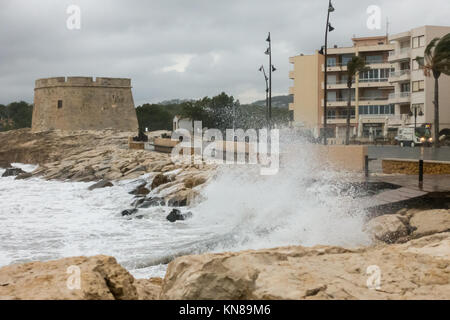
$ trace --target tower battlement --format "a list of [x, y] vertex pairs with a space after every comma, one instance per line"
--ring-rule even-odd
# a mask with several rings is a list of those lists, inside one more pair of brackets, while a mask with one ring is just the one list
[[104, 87], [118, 87], [131, 88], [131, 79], [123, 78], [116, 78], [98, 77], [94, 79], [93, 77], [55, 77], [51, 78], [39, 79], [35, 81], [35, 89], [51, 87], [70, 86], [81, 86]]

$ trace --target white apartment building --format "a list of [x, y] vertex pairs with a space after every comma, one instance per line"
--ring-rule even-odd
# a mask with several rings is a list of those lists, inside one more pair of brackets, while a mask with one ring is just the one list
[[[414, 109], [417, 115], [417, 126], [434, 123], [434, 78], [426, 77], [414, 59], [418, 56], [423, 56], [426, 45], [436, 37], [441, 37], [450, 32], [450, 27], [425, 26], [391, 36], [353, 38], [353, 47], [334, 47], [329, 49], [326, 64], [328, 76], [327, 85], [327, 126], [333, 133], [338, 143], [345, 138], [348, 92], [346, 81], [347, 62], [355, 55], [363, 57], [369, 70], [356, 76], [351, 92], [351, 123], [353, 136], [360, 138], [395, 137], [399, 127], [415, 124]], [[288, 74], [295, 84], [288, 91], [294, 95], [294, 100], [289, 109], [294, 111], [294, 122], [312, 130], [318, 135], [324, 123], [324, 102], [323, 98], [325, 62], [323, 56], [317, 52], [313, 55], [301, 55], [289, 58], [295, 69]], [[440, 87], [440, 128], [450, 128], [450, 77], [442, 75], [439, 81]]]

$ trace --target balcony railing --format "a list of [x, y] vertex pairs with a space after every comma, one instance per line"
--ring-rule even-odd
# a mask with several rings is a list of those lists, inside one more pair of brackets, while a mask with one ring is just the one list
[[[339, 80], [332, 82], [328, 82], [327, 85], [336, 85], [347, 84], [347, 80]], [[353, 80], [352, 82], [354, 85], [355, 81], [355, 80]]]
[[371, 96], [365, 97], [363, 96], [359, 98], [359, 100], [364, 101], [371, 101], [369, 100], [381, 101], [388, 100], [388, 97], [369, 97]]
[[410, 75], [410, 71], [411, 72], [409, 69], [404, 69], [406, 70], [401, 70], [393, 72], [390, 72], [390, 77], [400, 77], [406, 75]]
[[[343, 98], [327, 99], [327, 101], [328, 103], [333, 102], [344, 102], [348, 101], [348, 97], [344, 98]], [[351, 101], [355, 101], [355, 98], [353, 97], [352, 96]]]
[[410, 92], [402, 92], [398, 93], [392, 93], [389, 95], [389, 99], [391, 100], [404, 98], [408, 98], [412, 95], [411, 94]]
[[[345, 115], [328, 115], [327, 118], [329, 120], [338, 120], [347, 119], [347, 116]], [[355, 119], [356, 117], [355, 115], [351, 115], [350, 119]]]
[[402, 48], [402, 49], [391, 51], [389, 52], [389, 56], [392, 57], [398, 55], [407, 54], [412, 50], [409, 48]]
[[361, 79], [358, 81], [362, 83], [373, 82], [388, 82], [388, 79], [386, 78], [380, 78], [376, 79]]
[[388, 60], [379, 60], [367, 61], [367, 60], [365, 61], [366, 65], [377, 64], [384, 64], [388, 63]]

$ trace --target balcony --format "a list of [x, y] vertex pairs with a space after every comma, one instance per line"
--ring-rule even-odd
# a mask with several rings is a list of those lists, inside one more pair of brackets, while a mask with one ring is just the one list
[[[327, 101], [327, 107], [343, 107], [347, 106], [348, 102], [348, 98], [335, 98], [337, 99]], [[355, 104], [355, 98], [352, 98], [351, 101], [351, 105], [354, 106]], [[323, 108], [324, 106], [324, 101], [322, 98], [322, 102], [321, 104]]]
[[409, 92], [402, 92], [398, 93], [391, 93], [389, 96], [389, 103], [393, 104], [404, 103], [409, 103], [411, 100], [411, 93]]
[[376, 79], [359, 79], [359, 87], [363, 88], [380, 87], [390, 87], [393, 85], [391, 84], [390, 84], [387, 78], [380, 78]]
[[404, 60], [410, 59], [411, 51], [411, 49], [409, 48], [402, 48], [402, 49], [391, 51], [389, 53], [389, 61], [390, 63], [399, 61]]
[[390, 61], [388, 60], [366, 60], [366, 62], [365, 62], [367, 66], [373, 69], [377, 69], [388, 68], [390, 67]]
[[[347, 80], [339, 80], [341, 81], [329, 82], [327, 84], [327, 88], [330, 89], [348, 89], [347, 84]], [[355, 88], [355, 81], [353, 81], [352, 89], [353, 88]], [[322, 89], [324, 89], [324, 82], [322, 82]]]
[[[345, 115], [328, 115], [327, 118], [327, 123], [330, 124], [345, 124], [347, 120], [347, 116]], [[350, 123], [353, 124], [357, 123], [355, 115], [351, 115]], [[322, 125], [323, 123], [323, 117], [322, 119]]]
[[374, 97], [366, 97], [363, 96], [359, 97], [359, 105], [373, 105], [388, 104], [388, 99], [390, 99], [386, 96]]
[[[329, 72], [346, 71], [347, 71], [347, 64], [339, 63], [334, 63], [332, 64], [328, 64], [327, 67], [327, 71]], [[324, 66], [324, 64], [322, 64], [322, 72], [324, 72], [325, 71]]]
[[396, 71], [394, 72], [390, 72], [389, 78], [389, 82], [394, 82], [409, 81], [411, 78], [411, 71], [408, 69], [404, 70]]

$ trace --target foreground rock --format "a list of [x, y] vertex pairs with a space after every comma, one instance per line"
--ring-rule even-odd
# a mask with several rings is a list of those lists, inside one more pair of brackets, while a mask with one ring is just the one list
[[402, 209], [399, 213], [391, 215], [385, 215], [377, 217], [369, 221], [365, 226], [365, 231], [372, 235], [373, 240], [389, 243], [403, 243], [411, 240], [438, 233], [441, 233], [450, 231], [450, 210], [442, 209], [425, 210], [412, 209], [410, 210]]
[[[70, 258], [48, 262], [36, 262], [19, 265], [8, 266], [0, 269], [0, 300], [20, 299], [33, 300], [125, 300], [152, 299], [160, 294], [156, 285], [150, 286], [146, 283], [144, 289], [142, 281], [136, 281], [129, 272], [119, 265], [114, 258], [105, 256], [96, 256], [90, 258], [82, 257]], [[76, 289], [76, 268], [80, 269], [80, 289]]]
[[[248, 299], [421, 299], [448, 299], [450, 290], [450, 233], [442, 233], [419, 239], [403, 244], [351, 250], [335, 247], [318, 246], [313, 248], [291, 247], [233, 253], [210, 254], [180, 257], [170, 264], [163, 284], [162, 299], [225, 299], [229, 300]], [[376, 282], [371, 282], [368, 270], [380, 270], [381, 281], [379, 289], [368, 289], [368, 281], [372, 288], [376, 287]]]

